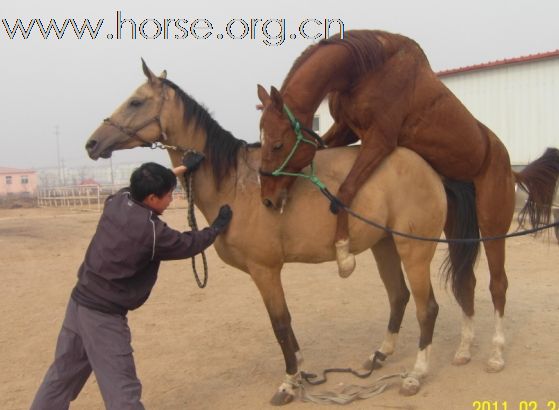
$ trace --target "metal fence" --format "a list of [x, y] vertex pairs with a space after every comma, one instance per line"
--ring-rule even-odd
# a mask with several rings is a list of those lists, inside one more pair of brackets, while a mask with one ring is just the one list
[[[38, 190], [37, 199], [37, 203], [39, 207], [60, 207], [72, 209], [100, 211], [102, 210], [104, 202], [108, 196], [114, 194], [124, 186], [112, 185], [80, 185], [78, 186], [71, 186], [44, 188]], [[173, 201], [170, 206], [172, 208], [181, 208], [186, 206], [186, 198], [183, 189], [178, 189], [173, 192]]]

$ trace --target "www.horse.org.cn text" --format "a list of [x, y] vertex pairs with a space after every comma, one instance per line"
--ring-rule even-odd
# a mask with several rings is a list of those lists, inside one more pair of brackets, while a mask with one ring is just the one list
[[248, 19], [234, 18], [220, 24], [205, 18], [149, 18], [126, 16], [118, 9], [112, 24], [104, 18], [96, 19], [85, 18], [81, 19], [70, 18], [60, 19], [53, 18], [47, 19], [36, 18], [26, 19], [17, 18], [13, 19], [2, 18], [3, 30], [0, 30], [0, 38], [5, 36], [11, 40], [26, 40], [34, 38], [45, 40], [61, 40], [67, 38], [82, 40], [106, 39], [111, 40], [182, 40], [186, 39], [203, 40], [256, 40], [267, 46], [280, 46], [288, 40], [295, 40], [299, 39], [316, 41], [340, 34], [344, 38], [344, 22], [337, 18], [308, 18], [298, 21], [289, 21], [284, 18], [252, 18]]

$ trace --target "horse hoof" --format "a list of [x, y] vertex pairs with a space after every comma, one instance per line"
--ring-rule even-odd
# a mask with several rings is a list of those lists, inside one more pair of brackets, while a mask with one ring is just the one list
[[417, 394], [420, 388], [420, 383], [418, 379], [411, 377], [406, 377], [403, 381], [400, 390], [400, 394], [404, 395], [405, 396], [411, 396]]
[[276, 392], [276, 393], [272, 398], [269, 403], [275, 406], [280, 406], [285, 405], [293, 401], [294, 399], [294, 395], [289, 393], [286, 391], [281, 390], [281, 391]]
[[453, 359], [452, 361], [452, 365], [459, 366], [465, 365], [469, 363], [471, 361], [471, 357], [469, 356], [461, 355], [456, 355]]
[[380, 369], [384, 366], [382, 364], [379, 360], [373, 361], [368, 359], [363, 363], [362, 368], [368, 371], [379, 369]]
[[503, 360], [493, 359], [494, 358], [490, 359], [489, 359], [487, 363], [485, 368], [486, 372], [491, 373], [496, 373], [502, 371], [505, 365]]
[[355, 268], [356, 264], [354, 255], [350, 254], [350, 257], [347, 258], [342, 261], [338, 261], [339, 276], [343, 278], [346, 278], [350, 276], [353, 272]]
[[349, 239], [337, 241], [335, 245], [336, 249], [336, 256], [338, 267], [340, 277], [345, 278], [349, 277], [354, 270], [356, 265], [355, 260], [355, 256], [349, 252]]

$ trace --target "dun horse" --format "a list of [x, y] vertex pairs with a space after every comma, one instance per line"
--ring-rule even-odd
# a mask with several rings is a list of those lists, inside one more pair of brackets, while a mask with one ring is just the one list
[[[338, 190], [337, 197], [343, 204], [351, 205], [358, 191], [383, 161], [400, 145], [419, 153], [437, 172], [448, 178], [471, 182], [475, 185], [476, 207], [479, 229], [483, 237], [499, 236], [508, 232], [514, 211], [514, 187], [516, 181], [530, 193], [524, 215], [528, 215], [533, 226], [548, 222], [559, 170], [559, 151], [551, 149], [520, 173], [513, 173], [506, 148], [493, 132], [474, 118], [436, 76], [418, 44], [406, 37], [381, 31], [347, 31], [344, 38], [330, 38], [307, 48], [295, 62], [279, 91], [272, 87], [270, 96], [263, 87], [258, 86], [258, 95], [263, 105], [261, 120], [262, 162], [261, 196], [265, 205], [278, 208], [284, 203], [287, 190], [295, 177], [282, 175], [282, 171], [298, 172], [310, 164], [318, 145], [303, 132], [311, 126], [313, 114], [327, 95], [335, 123], [323, 138], [330, 148], [362, 140], [354, 166]], [[490, 289], [495, 311], [495, 329], [492, 352], [487, 364], [487, 371], [499, 371], [504, 367], [503, 350], [504, 346], [503, 321], [508, 283], [505, 268], [505, 240], [483, 242], [490, 270]], [[463, 331], [469, 341], [454, 358], [455, 365], [469, 363], [473, 328], [475, 277], [472, 272], [463, 276], [470, 279], [459, 289], [453, 288], [464, 313]], [[339, 211], [335, 236], [340, 275], [346, 277], [353, 271], [355, 264], [353, 255], [349, 254], [348, 214], [334, 202], [331, 207], [333, 212]], [[295, 128], [299, 129], [297, 139], [304, 141], [296, 144]]]
[[[249, 274], [260, 292], [285, 359], [286, 377], [271, 401], [277, 405], [292, 401], [300, 378], [300, 350], [293, 329], [281, 282], [281, 270], [285, 262], [318, 263], [335, 259], [333, 236], [336, 218], [328, 210], [329, 203], [310, 182], [299, 180], [292, 187], [291, 200], [282, 213], [274, 212], [260, 205], [259, 169], [261, 150], [235, 138], [215, 121], [205, 109], [164, 76], [156, 77], [144, 63], [143, 69], [148, 79], [89, 138], [86, 148], [92, 159], [109, 158], [114, 150], [133, 148], [158, 141], [177, 148], [169, 151], [172, 163], [179, 166], [184, 150], [202, 151], [207, 157], [193, 177], [195, 203], [207, 220], [213, 220], [221, 204], [230, 203], [234, 217], [226, 233], [215, 241], [216, 252], [224, 262]], [[406, 286], [401, 265], [405, 270], [416, 306], [420, 332], [419, 349], [414, 367], [402, 384], [402, 393], [413, 394], [418, 390], [421, 378], [427, 373], [431, 342], [438, 309], [430, 281], [430, 265], [436, 244], [394, 237], [355, 220], [348, 223], [353, 252], [358, 253], [371, 249], [377, 262], [380, 275], [389, 295], [390, 317], [386, 336], [378, 350], [385, 355], [392, 355], [410, 292]], [[410, 150], [400, 149], [394, 151], [380, 166], [378, 172], [366, 181], [353, 203], [354, 208], [366, 217], [385, 224], [395, 230], [430, 237], [439, 237], [445, 224], [447, 204], [441, 179], [424, 160]], [[320, 178], [330, 187], [336, 189], [348, 173], [357, 156], [357, 148], [346, 147], [318, 152], [316, 159]]]

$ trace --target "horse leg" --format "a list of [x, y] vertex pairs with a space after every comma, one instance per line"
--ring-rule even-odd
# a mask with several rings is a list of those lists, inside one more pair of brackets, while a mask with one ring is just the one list
[[[474, 181], [476, 189], [476, 207], [481, 235], [485, 237], [505, 234], [510, 226], [514, 211], [514, 178], [509, 163], [508, 156], [504, 150], [504, 153], [492, 155], [486, 170], [478, 177]], [[504, 312], [506, 300], [506, 293], [508, 282], [505, 270], [505, 240], [484, 241], [484, 247], [490, 271], [490, 290], [495, 311], [495, 331], [492, 341], [492, 351], [487, 363], [486, 370], [490, 372], [497, 372], [503, 369], [504, 365], [503, 353], [505, 341], [503, 329]]]
[[358, 141], [358, 137], [355, 133], [349, 126], [342, 116], [342, 113], [344, 105], [341, 101], [340, 94], [336, 92], [329, 93], [329, 109], [334, 122], [328, 131], [323, 134], [322, 138], [326, 146], [330, 148], [333, 147], [345, 146]]
[[[383, 282], [388, 295], [390, 306], [390, 316], [387, 331], [383, 342], [377, 351], [381, 353], [381, 361], [385, 357], [393, 354], [406, 307], [410, 297], [410, 293], [406, 285], [403, 274], [400, 257], [397, 252], [394, 241], [390, 236], [379, 241], [372, 249], [378, 268], [380, 276]], [[371, 370], [374, 364], [375, 352], [372, 353], [362, 367]]]
[[358, 141], [358, 137], [345, 122], [335, 122], [330, 128], [323, 136], [322, 138], [325, 144], [329, 148], [336, 147], [345, 146], [349, 145]]
[[286, 302], [281, 282], [281, 269], [272, 269], [264, 267], [252, 267], [250, 270], [251, 275], [262, 297], [271, 321], [274, 333], [283, 353], [286, 367], [286, 375], [284, 381], [279, 387], [277, 391], [271, 399], [271, 404], [276, 405], [283, 405], [292, 401], [295, 396], [296, 390], [300, 384], [300, 373], [298, 367], [298, 355], [299, 347], [294, 334], [291, 324], [291, 317]]
[[[355, 162], [348, 175], [338, 190], [337, 199], [343, 204], [349, 207], [352, 201], [359, 189], [369, 178], [380, 163], [392, 150], [387, 148], [373, 149], [362, 146], [357, 157]], [[337, 204], [334, 201], [331, 205], [332, 212], [338, 213], [335, 240], [336, 253], [339, 272], [340, 277], [345, 278], [349, 277], [355, 268], [355, 256], [350, 253], [348, 219], [348, 215], [346, 211], [338, 208]]]
[[403, 381], [400, 392], [404, 395], [414, 395], [420, 390], [420, 380], [427, 375], [433, 334], [439, 307], [435, 299], [430, 279], [430, 262], [434, 254], [435, 247], [433, 244], [419, 243], [414, 244], [409, 241], [398, 239], [396, 245], [402, 259], [416, 307], [416, 314], [420, 329], [419, 349], [413, 370], [409, 372]]

